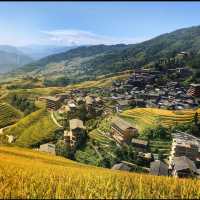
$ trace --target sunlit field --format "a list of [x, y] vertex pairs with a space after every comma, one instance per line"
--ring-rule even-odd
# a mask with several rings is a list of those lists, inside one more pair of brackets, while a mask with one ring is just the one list
[[181, 123], [184, 123], [191, 122], [191, 120], [193, 120], [195, 113], [200, 113], [200, 109], [194, 110], [190, 109], [186, 110], [178, 110], [174, 111], [162, 109], [152, 108], [134, 108], [136, 109], [132, 109], [124, 111], [120, 116], [126, 119], [130, 122], [136, 125], [139, 130], [144, 130], [145, 128], [154, 126], [160, 123], [161, 124], [165, 126], [169, 126], [174, 125]]
[[117, 171], [84, 165], [59, 157], [53, 156], [43, 153], [35, 152], [30, 150], [11, 147], [0, 147], [0, 198], [117, 198], [181, 198], [200, 198], [200, 181], [195, 180], [179, 179], [164, 177], [157, 177], [149, 175], [140, 174]]

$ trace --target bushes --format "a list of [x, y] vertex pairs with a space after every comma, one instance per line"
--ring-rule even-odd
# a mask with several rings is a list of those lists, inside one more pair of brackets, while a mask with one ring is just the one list
[[74, 154], [73, 152], [68, 145], [67, 146], [63, 140], [59, 140], [56, 144], [56, 155], [60, 155], [61, 156], [72, 159], [74, 158]]
[[62, 87], [67, 86], [70, 82], [70, 80], [66, 77], [61, 77], [54, 80], [50, 80], [46, 79], [44, 81], [44, 85], [47, 87], [55, 86]]
[[159, 125], [154, 128], [149, 128], [144, 131], [144, 136], [145, 136], [149, 139], [153, 140], [157, 139], [170, 140], [171, 138], [170, 132], [169, 128], [164, 127], [161, 125]]

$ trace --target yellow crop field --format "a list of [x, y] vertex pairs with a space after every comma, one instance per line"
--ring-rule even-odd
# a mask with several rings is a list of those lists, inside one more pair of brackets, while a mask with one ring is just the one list
[[159, 123], [160, 123], [165, 126], [169, 126], [174, 125], [180, 123], [185, 123], [189, 122], [194, 119], [193, 118], [196, 112], [200, 115], [200, 109], [192, 110], [193, 109], [183, 110], [177, 110], [175, 111], [162, 109], [152, 108], [137, 108], [133, 109], [127, 110], [120, 114], [120, 116], [126, 119], [130, 122], [134, 124], [141, 131], [148, 127], [154, 126]]
[[110, 87], [112, 85], [112, 81], [117, 80], [121, 80], [126, 79], [130, 76], [130, 72], [125, 73], [120, 75], [113, 76], [108, 78], [100, 78], [96, 80], [92, 81], [86, 81], [79, 84], [77, 84], [71, 85], [66, 88], [71, 89], [79, 89], [86, 88], [90, 88], [94, 87], [92, 88], [98, 87], [96, 88], [106, 87]]
[[139, 174], [112, 170], [94, 167], [77, 163], [70, 160], [59, 157], [33, 151], [26, 149], [22, 149], [14, 147], [4, 147], [0, 146], [0, 199], [15, 198], [21, 199], [24, 198], [38, 198], [42, 199], [47, 198], [80, 198], [78, 199], [88, 198], [92, 199], [97, 198], [129, 199], [136, 198], [151, 198], [155, 199], [162, 198], [200, 198], [200, 181], [187, 179], [176, 179], [176, 178], [152, 176], [147, 174]]

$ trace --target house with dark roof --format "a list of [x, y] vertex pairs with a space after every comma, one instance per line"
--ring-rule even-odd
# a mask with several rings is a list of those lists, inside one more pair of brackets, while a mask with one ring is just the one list
[[83, 121], [82, 121], [78, 119], [73, 119], [69, 121], [70, 130], [68, 131], [64, 131], [64, 139], [66, 143], [70, 145], [70, 147], [75, 148], [80, 144], [85, 136], [85, 129], [86, 129], [84, 125], [83, 126]]
[[192, 177], [196, 175], [197, 173], [197, 169], [195, 163], [187, 157], [185, 156], [181, 156], [179, 157], [174, 157], [173, 161], [172, 162], [172, 175], [176, 177]]
[[131, 144], [139, 151], [145, 152], [147, 150], [148, 146], [148, 142], [149, 141], [140, 139], [134, 138], [131, 140]]
[[150, 172], [152, 175], [163, 176], [168, 176], [168, 166], [166, 164], [159, 160], [157, 160], [150, 163]]
[[61, 102], [60, 97], [46, 96], [48, 97], [40, 97], [39, 100], [45, 100], [46, 102], [46, 106], [48, 110], [58, 110], [60, 108]]
[[132, 125], [127, 122], [121, 118], [117, 117], [115, 117], [112, 121], [111, 126], [112, 132], [111, 134], [114, 139], [119, 143], [130, 143], [132, 138], [138, 136], [138, 130]]
[[194, 84], [190, 84], [190, 87], [188, 91], [187, 90], [187, 95], [190, 96], [196, 97], [200, 97], [200, 84], [196, 84], [192, 83]]
[[54, 154], [55, 156], [56, 152], [55, 149], [55, 145], [50, 143], [48, 143], [40, 145], [39, 151], [44, 152], [51, 153], [49, 154]]
[[132, 170], [130, 169], [132, 168], [127, 165], [123, 163], [120, 163], [113, 165], [114, 166], [110, 169], [115, 170], [129, 171]]

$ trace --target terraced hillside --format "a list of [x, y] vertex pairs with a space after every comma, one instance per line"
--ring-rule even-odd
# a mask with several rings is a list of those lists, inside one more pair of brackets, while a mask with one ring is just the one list
[[12, 124], [19, 120], [23, 115], [23, 114], [12, 106], [6, 103], [0, 103], [0, 128], [2, 128]]
[[44, 109], [41, 109], [28, 115], [6, 130], [5, 129], [5, 134], [17, 136], [16, 143], [17, 145], [22, 146], [27, 146], [25, 147], [33, 146], [39, 144], [44, 141], [48, 141], [48, 140], [53, 138], [55, 130], [58, 128], [51, 118], [50, 114]]
[[73, 198], [89, 199], [99, 198], [103, 199], [107, 198], [111, 199], [112, 198], [118, 199], [123, 198], [129, 199], [138, 198], [172, 198], [200, 198], [200, 193], [199, 189], [200, 185], [200, 181], [187, 179], [179, 179], [163, 177], [157, 177], [149, 175], [124, 172], [100, 168], [90, 166], [77, 163], [61, 157], [51, 156], [44, 153], [35, 152], [30, 150], [11, 147], [0, 147], [0, 199], [13, 198], [28, 198], [39, 199], [64, 198], [74, 199]]
[[140, 131], [142, 131], [146, 128], [149, 127], [154, 126], [159, 123], [160, 123], [165, 126], [169, 126], [178, 124], [179, 123], [186, 123], [191, 121], [192, 120], [193, 120], [195, 114], [197, 111], [199, 115], [200, 113], [200, 109], [194, 110], [190, 109], [186, 110], [180, 110], [174, 111], [161, 109], [151, 108], [137, 108], [135, 109], [127, 110], [123, 112], [123, 113], [119, 115], [135, 125]]

